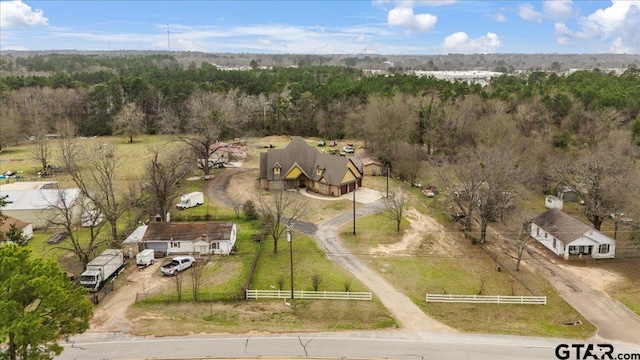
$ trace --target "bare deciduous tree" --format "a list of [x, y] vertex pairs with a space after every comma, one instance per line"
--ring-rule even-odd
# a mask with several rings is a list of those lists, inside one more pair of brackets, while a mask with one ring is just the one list
[[193, 264], [191, 271], [192, 287], [193, 300], [198, 302], [199, 298], [199, 292], [202, 281], [203, 272], [205, 265], [206, 265], [204, 261], [198, 261]]
[[229, 205], [231, 206], [235, 213], [237, 218], [239, 219], [240, 218], [240, 214], [243, 207], [244, 202], [242, 197], [239, 194], [236, 193], [232, 194], [227, 194], [228, 200]]
[[610, 143], [604, 143], [593, 149], [586, 149], [576, 158], [568, 158], [563, 162], [556, 165], [551, 171], [551, 176], [561, 184], [568, 186], [584, 203], [582, 210], [587, 219], [591, 222], [595, 229], [600, 230], [602, 223], [613, 214], [624, 212], [624, 208], [628, 206], [630, 190], [633, 184], [628, 181], [634, 170], [634, 159], [627, 156], [615, 145]]
[[406, 204], [408, 200], [408, 196], [406, 192], [401, 188], [397, 188], [396, 190], [391, 192], [388, 197], [383, 198], [384, 214], [389, 218], [396, 222], [396, 231], [399, 232], [401, 222], [404, 216], [404, 212]]
[[46, 137], [49, 132], [49, 126], [45, 119], [38, 117], [32, 123], [29, 131], [32, 137], [32, 153], [41, 166], [41, 172], [43, 176], [50, 176], [52, 175], [49, 164], [52, 154], [52, 148], [49, 139]]
[[445, 166], [444, 170], [435, 173], [439, 180], [439, 185], [454, 204], [460, 217], [464, 218], [466, 231], [470, 231], [472, 227], [472, 220], [474, 213], [478, 206], [479, 196], [479, 190], [483, 180], [479, 169], [475, 165], [473, 159], [469, 156], [462, 155], [457, 162], [449, 166]]
[[117, 245], [119, 240], [117, 224], [119, 219], [126, 210], [125, 201], [118, 186], [116, 177], [119, 166], [118, 160], [114, 153], [114, 147], [110, 144], [102, 144], [98, 145], [91, 143], [80, 146], [69, 136], [60, 142], [62, 159], [64, 164], [70, 175], [72, 180], [86, 198], [90, 200], [95, 209], [103, 215], [110, 228], [112, 245]]
[[183, 278], [184, 271], [178, 271], [174, 275], [173, 274], [176, 287], [177, 301], [179, 302], [182, 300]]
[[93, 206], [88, 198], [85, 197], [83, 192], [76, 193], [73, 189], [56, 189], [56, 196], [48, 200], [47, 211], [51, 215], [46, 218], [49, 226], [54, 228], [63, 230], [68, 236], [56, 247], [71, 252], [76, 256], [83, 267], [87, 265], [100, 248], [106, 243], [106, 239], [99, 239], [103, 222], [90, 221], [87, 223], [89, 228], [89, 234], [88, 239], [78, 237], [77, 230], [82, 224], [82, 214], [91, 210]]
[[180, 140], [189, 146], [192, 152], [201, 163], [205, 176], [210, 174], [210, 168], [208, 159], [211, 154], [210, 146], [219, 140], [220, 132], [220, 126], [225, 123], [227, 115], [222, 109], [223, 99], [220, 94], [197, 91], [190, 98], [187, 105], [187, 112], [186, 116], [181, 116], [174, 112], [168, 111], [163, 114], [162, 127], [164, 131], [177, 134]]
[[306, 202], [298, 196], [299, 194], [280, 188], [270, 190], [269, 195], [264, 195], [258, 192], [258, 211], [260, 214], [264, 225], [274, 241], [274, 254], [278, 253], [278, 241], [287, 228], [303, 215], [306, 209]]
[[129, 139], [129, 143], [133, 143], [133, 137], [144, 132], [144, 115], [140, 108], [134, 103], [126, 103], [116, 116], [113, 123], [113, 133], [116, 135], [126, 135]]
[[394, 164], [394, 172], [410, 183], [413, 183], [417, 178], [423, 161], [425, 157], [425, 151], [422, 146], [423, 145], [415, 144], [401, 143], [398, 148], [398, 152], [393, 155], [392, 164]]
[[163, 221], [172, 201], [180, 196], [178, 184], [193, 168], [193, 163], [188, 151], [182, 147], [178, 147], [169, 151], [165, 147], [162, 149], [150, 149], [151, 155], [150, 160], [145, 167], [145, 180], [144, 187], [151, 197], [152, 209], [160, 214]]

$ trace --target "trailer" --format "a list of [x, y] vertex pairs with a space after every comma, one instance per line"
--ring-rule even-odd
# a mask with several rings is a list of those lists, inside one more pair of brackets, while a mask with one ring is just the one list
[[176, 207], [178, 210], [182, 210], [200, 205], [204, 204], [204, 196], [202, 192], [190, 192], [192, 193], [185, 194], [181, 196], [181, 200], [177, 203]]
[[116, 277], [124, 268], [124, 253], [122, 249], [107, 249], [87, 264], [86, 269], [80, 276], [80, 284], [91, 292], [96, 292], [100, 290], [108, 280]]
[[154, 250], [152, 249], [146, 249], [136, 255], [136, 263], [138, 267], [146, 267], [155, 263], [155, 259]]

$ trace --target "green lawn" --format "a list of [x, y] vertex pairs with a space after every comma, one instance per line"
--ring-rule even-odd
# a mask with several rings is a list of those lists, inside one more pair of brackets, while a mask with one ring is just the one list
[[[463, 250], [461, 254], [428, 254], [422, 251], [414, 251], [411, 256], [387, 256], [379, 254], [373, 255], [370, 250], [380, 244], [389, 244], [400, 240], [404, 230], [399, 234], [390, 234], [388, 229], [392, 224], [382, 215], [372, 215], [357, 220], [362, 226], [354, 237], [351, 233], [351, 225], [347, 224], [340, 229], [340, 235], [344, 243], [360, 256], [362, 260], [388, 280], [395, 288], [404, 293], [430, 316], [456, 329], [471, 332], [578, 338], [585, 338], [594, 334], [595, 328], [576, 311], [560, 298], [556, 291], [543, 279], [524, 270], [518, 273], [518, 278], [525, 282], [525, 286], [505, 271], [497, 272], [497, 263], [479, 246], [474, 246], [460, 236], [457, 237], [458, 247]], [[490, 295], [534, 295], [527, 289], [535, 289], [538, 295], [547, 295], [548, 305], [459, 304], [425, 303], [425, 293], [471, 295], [475, 294]], [[579, 326], [566, 326], [561, 323], [578, 320], [584, 324]], [[424, 241], [430, 240], [425, 236]]]

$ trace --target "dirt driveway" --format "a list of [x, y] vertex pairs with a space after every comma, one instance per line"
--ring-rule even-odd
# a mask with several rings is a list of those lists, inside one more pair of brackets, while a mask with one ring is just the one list
[[159, 269], [161, 265], [162, 261], [157, 261], [156, 263], [144, 269], [140, 270], [135, 266], [135, 262], [129, 263], [127, 268], [114, 282], [114, 290], [105, 297], [96, 308], [90, 324], [89, 332], [120, 332], [127, 333], [130, 329], [130, 322], [126, 316], [127, 309], [136, 302], [136, 296], [141, 296], [152, 291], [157, 291], [172, 284], [170, 282], [171, 278], [162, 275]]

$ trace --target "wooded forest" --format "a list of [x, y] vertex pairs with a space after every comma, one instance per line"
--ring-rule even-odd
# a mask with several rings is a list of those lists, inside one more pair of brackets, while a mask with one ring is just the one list
[[[465, 176], [483, 179], [479, 184], [487, 188], [494, 177], [497, 197], [513, 187], [508, 184], [526, 185], [544, 192], [553, 192], [559, 183], [572, 187], [587, 201], [587, 216], [597, 228], [611, 213], [637, 213], [638, 165], [640, 146], [640, 69], [631, 63], [621, 75], [596, 69], [576, 71], [566, 76], [554, 65], [556, 71], [537, 69], [515, 73], [502, 62], [504, 75], [492, 78], [489, 86], [403, 74], [402, 69], [390, 67], [386, 74], [372, 75], [355, 66], [316, 65], [301, 61], [295, 66], [271, 66], [263, 69], [256, 60], [244, 71], [222, 70], [209, 62], [185, 64], [170, 54], [146, 54], [111, 56], [45, 53], [26, 56], [0, 56], [0, 113], [2, 124], [0, 143], [4, 146], [21, 143], [30, 137], [51, 134], [65, 135], [62, 124], [72, 124], [78, 136], [123, 134], [133, 142], [138, 134], [206, 134], [206, 141], [224, 140], [247, 136], [292, 135], [330, 139], [359, 139], [400, 178], [412, 181], [417, 177], [423, 162], [450, 167], [448, 182], [460, 184]], [[463, 175], [464, 168], [477, 173]], [[465, 208], [478, 208], [470, 201]]]

